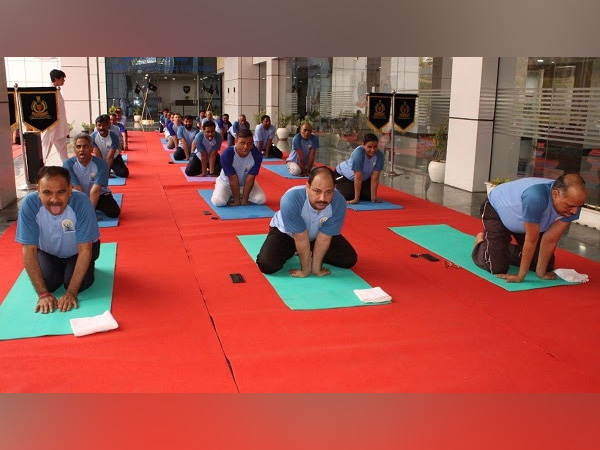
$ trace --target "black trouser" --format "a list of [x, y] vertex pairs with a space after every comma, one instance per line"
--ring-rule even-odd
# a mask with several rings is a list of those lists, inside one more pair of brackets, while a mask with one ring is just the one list
[[[258, 266], [261, 272], [268, 274], [274, 273], [280, 270], [289, 259], [293, 257], [296, 250], [294, 238], [285, 233], [282, 233], [277, 227], [271, 227], [268, 235], [260, 250], [256, 260]], [[343, 268], [351, 268], [357, 263], [357, 253], [349, 242], [341, 235], [332, 236], [331, 244], [324, 257], [323, 263]], [[315, 240], [310, 242], [311, 250], [313, 249]]]
[[185, 152], [183, 148], [178, 146], [173, 154], [173, 158], [177, 161], [181, 161], [185, 160]]
[[[493, 274], [503, 274], [507, 273], [510, 265], [518, 267], [520, 266], [522, 251], [525, 240], [525, 233], [513, 233], [505, 227], [496, 211], [486, 198], [480, 209], [484, 230], [484, 240], [475, 246], [472, 252], [472, 258], [475, 264]], [[534, 255], [531, 262], [529, 270], [535, 271], [536, 269], [543, 233], [540, 233]], [[555, 258], [553, 254], [548, 263], [546, 271], [553, 271]], [[513, 236], [517, 243], [512, 245], [511, 240]]]
[[[53, 292], [63, 284], [67, 289], [71, 280], [77, 260], [78, 254], [72, 256], [67, 258], [60, 258], [38, 249], [37, 253], [38, 259], [46, 286], [49, 292]], [[98, 240], [92, 244], [92, 258], [89, 265], [78, 292], [83, 291], [90, 287], [94, 281], [95, 260], [99, 257], [100, 251], [100, 241]]]
[[98, 202], [96, 206], [96, 210], [103, 212], [107, 217], [114, 218], [118, 217], [120, 213], [120, 208], [118, 204], [112, 195], [112, 193], [106, 193], [99, 196]]
[[[199, 154], [193, 153], [190, 158], [185, 170], [186, 175], [191, 176], [199, 176], [202, 172], [202, 163]], [[212, 175], [217, 176], [220, 174], [222, 167], [220, 161], [220, 156], [218, 152], [217, 153], [214, 165], [214, 173], [208, 175]], [[207, 154], [207, 172], [210, 170], [209, 163], [210, 154]]]
[[228, 145], [228, 146], [232, 146], [235, 145], [235, 138], [229, 133], [227, 133]]
[[127, 178], [129, 175], [129, 171], [121, 155], [122, 154], [118, 154], [113, 160], [112, 166], [111, 168], [114, 172], [116, 176], [123, 178]]
[[[276, 158], [281, 159], [283, 156], [283, 152], [274, 145], [271, 145], [269, 152], [268, 158]], [[263, 154], [266, 158], [267, 157], [265, 152], [263, 152]]]
[[[354, 187], [354, 180], [351, 180], [340, 174], [336, 171], [335, 175], [336, 179], [336, 189], [343, 195], [346, 200], [353, 200], [355, 196]], [[359, 199], [365, 201], [371, 201], [371, 179], [369, 178], [362, 182]]]

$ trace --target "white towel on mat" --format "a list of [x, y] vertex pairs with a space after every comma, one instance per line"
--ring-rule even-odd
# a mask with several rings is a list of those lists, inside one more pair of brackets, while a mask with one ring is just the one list
[[580, 274], [573, 269], [555, 269], [554, 272], [557, 276], [566, 281], [570, 282], [581, 283], [585, 283], [589, 281], [589, 278], [587, 274]]
[[355, 289], [354, 292], [360, 300], [364, 303], [378, 303], [391, 301], [392, 298], [379, 287], [363, 289]]
[[118, 324], [111, 314], [109, 309], [102, 314], [97, 316], [81, 318], [71, 319], [70, 320], [71, 327], [75, 336], [83, 336], [94, 333], [106, 331], [118, 328]]

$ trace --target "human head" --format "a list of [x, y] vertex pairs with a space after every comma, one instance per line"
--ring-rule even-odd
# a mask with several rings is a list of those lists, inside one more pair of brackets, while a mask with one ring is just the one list
[[224, 123], [225, 122], [229, 121], [229, 115], [225, 113], [222, 115], [222, 119]]
[[112, 113], [109, 115], [110, 121], [110, 123], [113, 125], [117, 125], [117, 115], [116, 113]]
[[43, 166], [38, 173], [38, 185], [37, 190], [40, 200], [45, 208], [53, 215], [57, 216], [63, 213], [67, 206], [72, 192], [71, 182], [71, 178], [68, 170], [62, 167], [56, 166]]
[[303, 139], [308, 140], [310, 137], [312, 133], [312, 125], [308, 122], [303, 122], [301, 125], [300, 130], [300, 134]]
[[325, 166], [321, 166], [311, 170], [306, 186], [307, 195], [311, 206], [317, 210], [323, 210], [330, 204], [333, 198], [335, 189], [335, 179], [333, 171], [329, 168]]
[[80, 132], [72, 138], [73, 143], [74, 151], [75, 156], [82, 165], [86, 166], [91, 160], [92, 155], [93, 151], [93, 144], [91, 136], [87, 133]]
[[95, 121], [95, 126], [101, 136], [106, 137], [109, 133], [109, 125], [110, 119], [108, 115], [105, 114], [101, 114], [103, 115], [98, 116]]
[[173, 118], [172, 120], [176, 125], [180, 125], [182, 121], [182, 117], [181, 114], [177, 113], [173, 113]]
[[585, 202], [587, 196], [587, 192], [585, 186], [585, 182], [579, 174], [572, 173], [560, 176], [556, 179], [552, 186], [552, 194], [553, 206], [557, 213], [564, 217], [569, 217], [577, 213], [581, 207]]
[[266, 129], [270, 127], [271, 123], [270, 116], [268, 115], [264, 115], [262, 116], [261, 117], [261, 122], [264, 128]]
[[189, 130], [191, 129], [194, 123], [194, 117], [191, 115], [185, 115], [183, 119], [183, 124], [186, 129]]
[[205, 136], [209, 141], [213, 139], [215, 134], [216, 125], [215, 124], [212, 120], [207, 120], [202, 126], [203, 132]]
[[213, 119], [213, 114], [211, 110], [208, 110], [206, 113], [206, 119], [207, 117], [210, 121], [211, 120]]
[[250, 130], [243, 129], [239, 131], [237, 141], [235, 145], [235, 150], [239, 156], [244, 157], [248, 155], [252, 149], [254, 144], [253, 141], [253, 136]]
[[169, 108], [163, 108], [162, 112], [165, 117], [168, 116], [169, 112]]
[[122, 117], [122, 109], [120, 108], [116, 108], [115, 111], [115, 113], [117, 121], [119, 121]]
[[377, 153], [378, 147], [378, 138], [375, 134], [371, 133], [367, 133], [363, 139], [363, 147], [368, 157], [372, 157]]
[[50, 75], [51, 81], [56, 86], [62, 86], [66, 77], [66, 75], [62, 70], [54, 69], [50, 71]]
[[246, 121], [246, 116], [243, 114], [241, 114], [238, 119], [239, 123], [245, 123]]
[[199, 117], [202, 119], [206, 117], [206, 110], [202, 109], [199, 112]]

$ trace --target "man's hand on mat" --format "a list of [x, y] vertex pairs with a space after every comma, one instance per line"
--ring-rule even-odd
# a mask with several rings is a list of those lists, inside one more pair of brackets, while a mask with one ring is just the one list
[[230, 200], [228, 203], [229, 206], [240, 206], [241, 204], [239, 199], [232, 199], [234, 200]]
[[58, 303], [56, 299], [53, 294], [49, 293], [38, 299], [38, 302], [34, 311], [35, 313], [40, 312], [44, 314], [55, 311], [53, 310], [58, 307]]
[[246, 206], [250, 204], [248, 200], [243, 200], [239, 203], [243, 206]]
[[67, 292], [58, 300], [58, 309], [62, 312], [69, 311], [73, 308], [78, 309], [78, 304], [77, 297]]
[[330, 270], [322, 267], [316, 270], [313, 269], [313, 274], [320, 277], [322, 276], [326, 276], [331, 274]]
[[511, 282], [516, 283], [522, 282], [524, 278], [518, 275], [508, 274], [497, 274], [496, 276], [503, 279], [507, 282]]
[[289, 269], [288, 273], [293, 277], [303, 278], [308, 276], [309, 274], [310, 273], [306, 273], [300, 269]]

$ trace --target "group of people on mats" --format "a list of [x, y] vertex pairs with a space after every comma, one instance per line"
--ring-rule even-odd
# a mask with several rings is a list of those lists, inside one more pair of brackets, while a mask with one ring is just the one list
[[[111, 217], [118, 215], [118, 208], [107, 186], [110, 169], [119, 170], [118, 136], [108, 128], [102, 115], [96, 122], [97, 136], [79, 134], [74, 137], [75, 156], [65, 161], [64, 167], [44, 167], [39, 171], [37, 191], [26, 196], [19, 212], [16, 240], [22, 244], [24, 265], [38, 296], [35, 312], [67, 311], [77, 307], [77, 295], [94, 282], [94, 262], [99, 254], [99, 231], [95, 210], [101, 210]], [[287, 166], [290, 173], [297, 176], [308, 176], [307, 184], [290, 188], [280, 199], [280, 208], [270, 222], [269, 233], [257, 256], [257, 266], [265, 274], [277, 273], [297, 252], [301, 267], [288, 270], [291, 277], [324, 276], [331, 273], [323, 264], [346, 268], [354, 267], [358, 254], [341, 232], [347, 205], [362, 201], [379, 202], [377, 191], [384, 162], [376, 134], [366, 134], [362, 145], [333, 170], [325, 166], [313, 167], [318, 141], [307, 121], [293, 139]], [[577, 219], [587, 196], [584, 180], [578, 174], [566, 174], [555, 180], [540, 178], [525, 178], [499, 185], [489, 195], [481, 207], [483, 231], [477, 235], [471, 257], [478, 266], [511, 282], [521, 282], [530, 269], [541, 279], [553, 279], [554, 249], [570, 222]], [[264, 158], [283, 157], [272, 143], [274, 129], [268, 116], [264, 115], [253, 136], [243, 115], [235, 124], [227, 125], [231, 145], [218, 155], [224, 129], [209, 119], [199, 123], [203, 131], [194, 130], [194, 117], [174, 115], [170, 123], [164, 122], [168, 133], [178, 124], [176, 157], [189, 160], [188, 166], [202, 174], [217, 176], [212, 201], [214, 206], [264, 204], [267, 197], [255, 180]], [[53, 293], [61, 285], [65, 285], [66, 293], [57, 299]], [[507, 275], [509, 265], [519, 266], [518, 275]], [[518, 244], [510, 243], [513, 236]]]

